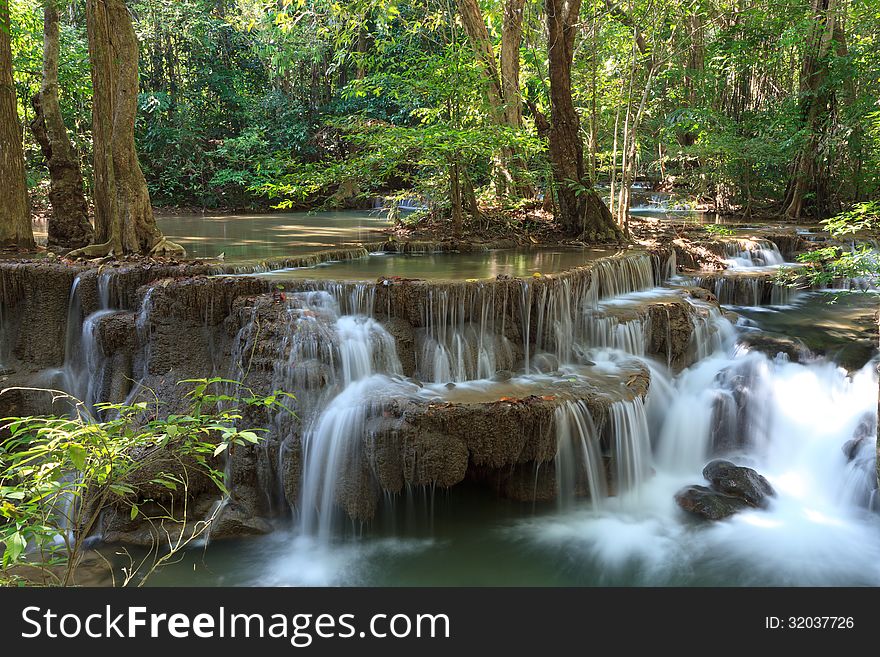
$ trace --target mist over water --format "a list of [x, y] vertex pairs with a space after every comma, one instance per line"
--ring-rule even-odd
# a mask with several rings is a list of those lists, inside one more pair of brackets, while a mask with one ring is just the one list
[[[411, 331], [414, 377], [406, 377], [392, 328], [377, 313], [374, 283], [334, 283], [334, 266], [348, 272], [349, 263], [327, 265], [326, 278], [286, 296], [272, 385], [296, 393], [302, 433], [280, 437], [276, 461], [282, 464], [301, 448], [301, 477], [294, 483], [268, 480], [266, 494], [280, 514], [274, 534], [248, 540], [212, 543], [208, 551], [190, 550], [183, 563], [160, 572], [150, 584], [322, 585], [880, 585], [880, 523], [876, 486], [877, 345], [855, 352], [838, 346], [862, 339], [865, 304], [845, 305], [844, 312], [826, 311], [825, 298], [806, 293], [787, 305], [768, 303], [778, 298], [730, 283], [730, 298], [753, 300], [755, 305], [737, 308], [739, 319], [679, 287], [694, 282], [675, 277], [675, 261], [635, 251], [597, 261], [590, 276], [560, 278], [557, 285], [539, 285], [533, 277], [512, 281], [517, 309], [501, 312], [491, 286], [438, 285], [431, 288], [418, 326]], [[405, 483], [399, 492], [373, 494], [377, 454], [366, 451], [364, 437], [398, 418], [388, 411], [402, 404], [479, 404], [527, 398], [558, 400], [551, 413], [556, 450], [549, 460], [530, 462], [535, 489], [549, 471], [555, 488], [552, 502], [516, 502], [498, 497], [492, 487], [468, 481], [447, 489]], [[674, 494], [687, 485], [706, 485], [701, 469], [718, 456], [752, 468], [767, 478], [777, 493], [766, 509], [745, 510], [719, 522], [702, 522], [678, 508]], [[83, 361], [65, 363], [64, 376], [91, 401], [104, 376], [89, 317], [84, 318], [74, 286], [70, 312], [81, 329], [67, 339], [83, 346]], [[749, 277], [783, 263], [776, 246], [765, 240], [732, 240], [728, 252], [729, 275]], [[790, 328], [814, 353], [798, 362], [753, 351], [740, 339], [756, 333], [784, 337]], [[230, 375], [234, 379], [259, 330], [256, 317], [241, 327]], [[672, 311], [689, 324], [690, 345], [672, 357]], [[102, 281], [94, 322], [112, 310], [108, 281]], [[457, 256], [420, 261], [440, 277]], [[604, 417], [582, 400], [596, 394], [605, 398]], [[531, 258], [510, 263], [529, 268], [557, 261]], [[511, 313], [518, 313], [519, 334], [504, 325]], [[667, 344], [666, 356], [651, 358], [658, 342]], [[635, 392], [642, 377], [649, 391]]]

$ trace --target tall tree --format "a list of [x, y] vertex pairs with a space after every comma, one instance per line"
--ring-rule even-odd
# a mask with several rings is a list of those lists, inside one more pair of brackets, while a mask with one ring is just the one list
[[[523, 11], [525, 0], [503, 0], [503, 15], [500, 70], [483, 14], [476, 0], [457, 0], [460, 16], [483, 77], [484, 94], [490, 111], [492, 121], [497, 125], [517, 129], [522, 128], [522, 101], [519, 84], [520, 66], [520, 51], [523, 29]], [[504, 147], [496, 154], [494, 166], [495, 172], [495, 191], [498, 196], [511, 195], [521, 195], [526, 190], [522, 183], [522, 165], [514, 148]]]
[[18, 108], [12, 70], [11, 33], [11, 23], [9, 0], [0, 0], [0, 182], [0, 246], [16, 246], [22, 248], [32, 248], [34, 244], [25, 171], [21, 127], [18, 116]]
[[826, 176], [819, 161], [823, 129], [833, 98], [833, 92], [829, 78], [829, 60], [833, 53], [832, 46], [837, 31], [835, 24], [838, 19], [838, 0], [812, 0], [811, 11], [812, 22], [800, 73], [801, 119], [806, 136], [800, 152], [795, 162], [792, 176], [784, 203], [785, 215], [791, 219], [800, 219], [808, 206], [807, 194], [812, 191], [814, 196], [809, 203], [819, 215], [825, 210], [827, 191]]
[[71, 255], [100, 256], [111, 254], [117, 256], [133, 253], [160, 255], [184, 255], [182, 247], [166, 240], [156, 225], [144, 176], [139, 164], [135, 147], [134, 130], [137, 105], [139, 48], [129, 12], [123, 0], [87, 0], [86, 11], [93, 90], [93, 138], [95, 223], [97, 243], [74, 251]]
[[84, 192], [82, 174], [78, 155], [69, 137], [61, 114], [58, 79], [60, 40], [59, 11], [55, 0], [47, 0], [44, 9], [44, 31], [42, 83], [40, 92], [34, 95], [31, 102], [34, 110], [34, 116], [30, 124], [32, 132], [46, 160], [50, 175], [49, 199], [52, 207], [52, 214], [48, 222], [48, 245], [66, 248], [78, 248], [89, 244], [93, 240], [94, 232], [88, 218], [88, 207]]
[[583, 145], [580, 133], [580, 121], [573, 102], [571, 73], [576, 32], [581, 0], [545, 0], [549, 63], [551, 119], [547, 131], [549, 142], [549, 154], [557, 187], [558, 209], [557, 218], [566, 234], [578, 236], [589, 242], [604, 242], [621, 240], [622, 233], [605, 204], [585, 176]]

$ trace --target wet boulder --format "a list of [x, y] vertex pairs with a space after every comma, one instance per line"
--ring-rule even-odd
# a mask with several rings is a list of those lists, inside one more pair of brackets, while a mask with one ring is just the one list
[[770, 335], [759, 331], [754, 331], [746, 334], [740, 339], [740, 343], [752, 350], [763, 353], [770, 358], [774, 358], [779, 354], [784, 354], [790, 362], [799, 363], [806, 362], [812, 359], [813, 355], [809, 349], [801, 340], [790, 338]]
[[718, 492], [739, 498], [751, 507], [763, 508], [767, 506], [768, 498], [776, 496], [775, 491], [766, 479], [752, 468], [736, 465], [729, 461], [718, 459], [712, 461], [703, 468], [703, 476], [711, 483], [712, 489]]
[[684, 510], [708, 520], [720, 520], [728, 517], [742, 510], [749, 508], [749, 504], [741, 498], [723, 493], [701, 485], [692, 485], [680, 490], [675, 496], [676, 503]]

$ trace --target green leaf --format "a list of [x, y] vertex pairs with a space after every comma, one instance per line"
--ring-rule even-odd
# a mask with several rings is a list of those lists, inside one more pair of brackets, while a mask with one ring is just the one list
[[4, 555], [4, 561], [14, 562], [25, 550], [27, 546], [27, 542], [20, 532], [16, 532], [9, 537], [6, 541], [6, 547]]
[[238, 437], [239, 437], [251, 443], [255, 444], [259, 442], [259, 438], [255, 432], [251, 431], [242, 431], [238, 433]]
[[76, 469], [82, 471], [85, 467], [87, 454], [86, 450], [82, 445], [76, 444], [72, 444], [68, 449], [68, 454], [71, 461]]
[[137, 517], [139, 513], [139, 509], [137, 505], [132, 505], [131, 510], [130, 516], [131, 520], [133, 520]]

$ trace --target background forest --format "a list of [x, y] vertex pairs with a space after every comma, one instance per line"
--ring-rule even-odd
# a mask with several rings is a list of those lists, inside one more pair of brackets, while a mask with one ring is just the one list
[[[567, 29], [573, 32], [571, 86], [584, 148], [582, 185], [612, 185], [611, 212], [621, 219], [626, 213], [630, 183], [639, 179], [715, 210], [786, 214], [794, 218], [827, 216], [877, 195], [880, 152], [880, 4], [865, 0], [646, 0], [563, 2], [559, 0], [358, 0], [342, 3], [319, 0], [138, 0], [128, 3], [141, 51], [136, 144], [154, 205], [220, 209], [356, 204], [377, 193], [421, 196], [442, 212], [476, 210], [478, 202], [506, 205], [546, 192], [552, 186], [546, 139], [550, 114], [551, 53], [547, 15], [581, 5]], [[84, 0], [60, 3], [59, 101], [89, 187], [91, 183], [91, 88]], [[31, 193], [49, 187], [45, 159], [28, 125], [35, 114], [30, 101], [41, 89], [44, 8], [41, 0], [10, 0], [13, 67]]]

